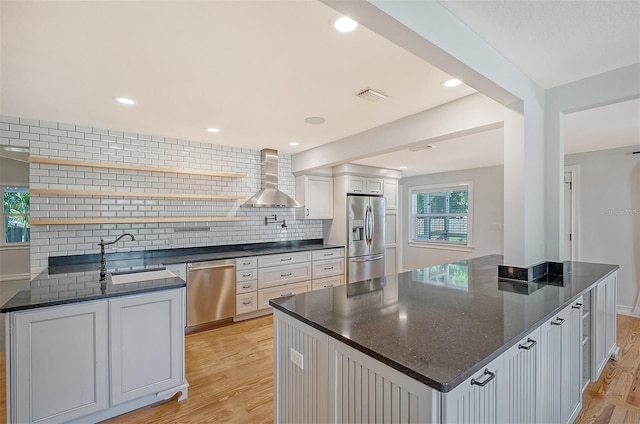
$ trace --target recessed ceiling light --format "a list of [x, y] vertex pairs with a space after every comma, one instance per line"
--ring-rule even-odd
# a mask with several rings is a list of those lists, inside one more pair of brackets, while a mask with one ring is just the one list
[[289, 142], [289, 145], [292, 146], [298, 146], [299, 144], [298, 142], [292, 141], [294, 142]]
[[308, 117], [303, 121], [309, 124], [322, 124], [326, 122], [326, 121], [324, 118], [320, 117]]
[[135, 104], [135, 101], [131, 99], [123, 97], [117, 97], [115, 100], [120, 103], [123, 104], [127, 105], [131, 105]]
[[358, 27], [358, 23], [352, 19], [346, 16], [342, 16], [338, 18], [333, 22], [334, 28], [338, 31], [344, 33], [352, 32]]
[[407, 166], [400, 166], [399, 169], [407, 169]]
[[214, 127], [210, 128], [207, 128], [207, 131], [211, 133], [218, 133], [221, 131], [217, 128], [213, 128]]
[[422, 150], [431, 149], [433, 149], [437, 147], [437, 146], [430, 144], [426, 144], [428, 145], [424, 145], [412, 147], [408, 149], [409, 151], [414, 152]]
[[458, 86], [462, 84], [462, 81], [456, 78], [452, 78], [443, 82], [442, 83], [443, 86], [449, 88], [455, 87]]

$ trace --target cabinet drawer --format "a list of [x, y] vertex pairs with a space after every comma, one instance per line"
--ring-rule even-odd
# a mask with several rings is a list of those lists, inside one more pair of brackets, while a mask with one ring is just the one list
[[318, 250], [312, 251], [312, 259], [313, 261], [330, 259], [335, 258], [344, 258], [344, 249], [340, 248], [334, 249], [328, 249]]
[[258, 288], [260, 289], [307, 280], [311, 280], [311, 266], [310, 262], [306, 262], [306, 263], [258, 269]]
[[236, 297], [236, 316], [244, 313], [252, 312], [257, 310], [257, 292], [238, 294]]
[[246, 293], [251, 292], [255, 292], [257, 289], [257, 281], [254, 280], [252, 281], [237, 282], [236, 285], [236, 294]]
[[335, 276], [312, 280], [312, 290], [317, 290], [337, 286], [344, 284], [344, 274]]
[[304, 282], [294, 283], [281, 286], [258, 290], [258, 309], [263, 309], [269, 307], [268, 303], [270, 299], [293, 295], [309, 291], [310, 289], [310, 281], [306, 281]]
[[344, 275], [345, 270], [344, 267], [344, 258], [338, 259], [313, 262], [312, 275], [312, 279], [327, 277], [337, 275]]
[[248, 281], [257, 279], [257, 270], [255, 269], [246, 269], [244, 270], [238, 270], [236, 274], [236, 281], [239, 282]]
[[258, 265], [260, 268], [280, 265], [286, 265], [296, 263], [307, 262], [311, 260], [311, 251], [306, 251], [304, 252], [298, 252], [286, 254], [269, 255], [263, 256], [258, 257]]
[[236, 261], [236, 268], [238, 271], [242, 270], [251, 269], [255, 269], [257, 266], [257, 257], [247, 257], [243, 258], [237, 258]]

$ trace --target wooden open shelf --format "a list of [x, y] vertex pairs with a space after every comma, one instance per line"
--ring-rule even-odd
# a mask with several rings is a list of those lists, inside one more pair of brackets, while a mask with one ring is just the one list
[[183, 222], [231, 222], [244, 221], [245, 217], [233, 217], [210, 216], [206, 217], [151, 217], [113, 218], [55, 218], [31, 219], [29, 223], [33, 226], [38, 225], [70, 225], [93, 224], [116, 224], [139, 223], [160, 223]]
[[226, 178], [243, 178], [246, 174], [208, 171], [202, 170], [171, 168], [156, 167], [119, 163], [83, 161], [63, 159], [45, 158], [46, 157], [29, 156], [29, 162], [33, 163], [55, 165], [83, 167], [113, 169], [142, 171], [151, 172], [170, 173], [207, 176]]
[[173, 193], [156, 193], [134, 192], [99, 191], [73, 190], [38, 189], [30, 189], [31, 194], [42, 195], [81, 196], [120, 197], [133, 198], [160, 198], [183, 199], [221, 200], [237, 200], [244, 199], [244, 196], [231, 195], [199, 194]]

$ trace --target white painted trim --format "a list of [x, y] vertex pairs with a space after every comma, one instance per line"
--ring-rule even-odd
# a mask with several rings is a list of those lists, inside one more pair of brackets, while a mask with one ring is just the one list
[[570, 172], [571, 176], [572, 190], [571, 189], [572, 214], [571, 218], [572, 222], [571, 235], [572, 233], [571, 250], [571, 261], [579, 261], [580, 257], [579, 228], [580, 228], [579, 221], [581, 215], [580, 212], [580, 198], [579, 194], [580, 188], [580, 165], [572, 165], [570, 166], [565, 166], [565, 172]]
[[475, 248], [472, 246], [467, 245], [465, 246], [461, 245], [449, 244], [446, 243], [438, 244], [431, 242], [409, 242], [408, 245], [412, 247], [428, 249], [446, 250], [455, 251], [472, 252]]
[[16, 274], [0, 275], [0, 282], [10, 281], [25, 280], [30, 280], [31, 278], [31, 274], [29, 273], [24, 273], [20, 274]]
[[640, 315], [639, 315], [633, 312], [634, 308], [629, 306], [618, 305], [617, 304], [616, 309], [617, 314], [629, 316], [636, 317], [640, 318]]

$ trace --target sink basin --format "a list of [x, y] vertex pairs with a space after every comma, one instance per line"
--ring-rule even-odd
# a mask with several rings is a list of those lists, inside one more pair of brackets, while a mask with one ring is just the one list
[[121, 274], [111, 275], [112, 284], [120, 284], [152, 280], [156, 279], [160, 279], [176, 277], [176, 274], [168, 270], [164, 269], [162, 270], [144, 271]]

